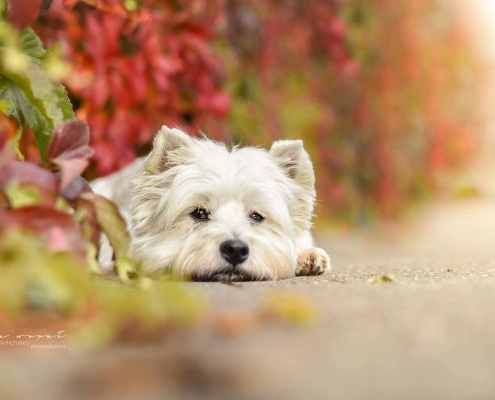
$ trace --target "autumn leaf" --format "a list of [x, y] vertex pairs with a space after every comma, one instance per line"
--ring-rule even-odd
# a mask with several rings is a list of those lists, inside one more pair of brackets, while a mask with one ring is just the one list
[[116, 271], [121, 280], [128, 281], [134, 275], [136, 275], [136, 268], [129, 254], [130, 244], [130, 236], [125, 222], [119, 212], [117, 207], [114, 203], [107, 199], [94, 193], [86, 192], [81, 195], [81, 199], [85, 200], [93, 205], [95, 211], [96, 219], [99, 225], [108, 238], [112, 246], [114, 253]]
[[[4, 225], [9, 226], [10, 229], [15, 228], [32, 232], [47, 241], [48, 247], [55, 249], [65, 248], [75, 254], [82, 260], [86, 260], [86, 249], [80, 228], [74, 219], [71, 215], [48, 206], [34, 205], [5, 211], [0, 214], [0, 222]], [[56, 226], [57, 232], [52, 231]]]
[[34, 164], [28, 162], [13, 160], [2, 168], [0, 170], [0, 189], [14, 182], [21, 184], [30, 184], [35, 185], [45, 190], [55, 192], [57, 187], [56, 179], [52, 173]]
[[89, 131], [88, 127], [84, 122], [77, 120], [73, 120], [64, 123], [57, 127], [53, 135], [48, 151], [48, 155], [50, 159], [60, 158], [72, 158], [72, 152], [78, 152], [82, 148], [89, 145]]
[[39, 15], [41, 11], [42, 0], [7, 0], [7, 7], [8, 5], [7, 11], [8, 19], [12, 24], [21, 29], [31, 24]]
[[37, 204], [51, 205], [56, 199], [58, 188], [58, 184], [53, 174], [49, 171], [28, 162], [13, 160], [2, 166], [0, 161], [0, 190], [6, 192], [7, 196], [11, 202], [11, 207], [14, 203], [18, 205], [21, 203], [26, 204], [24, 200], [19, 201], [19, 197], [21, 197], [34, 189], [36, 190], [38, 198]]
[[[17, 51], [24, 60], [24, 66], [20, 68], [2, 69], [0, 76], [0, 98], [5, 106], [7, 115], [14, 117], [19, 124], [21, 132], [26, 123], [33, 132], [41, 159], [45, 162], [47, 157], [47, 147], [55, 127], [63, 122], [74, 118], [74, 113], [66, 91], [60, 82], [53, 81], [43, 66], [42, 62], [47, 53], [39, 39], [32, 29], [26, 28], [19, 33], [17, 39], [21, 42], [19, 47], [8, 47], [2, 50]], [[16, 37], [12, 37], [10, 41], [17, 42]], [[10, 32], [11, 37], [15, 32]]]
[[396, 279], [394, 275], [388, 274], [384, 274], [382, 275], [378, 275], [373, 277], [369, 279], [369, 282], [373, 284], [381, 284], [395, 282]]
[[61, 172], [60, 189], [64, 191], [74, 179], [80, 176], [87, 166], [89, 162], [89, 158], [93, 155], [93, 151], [89, 146], [89, 130], [86, 124], [77, 120], [72, 120], [64, 123], [58, 126], [51, 140], [48, 150], [48, 156], [51, 162], [57, 166]]

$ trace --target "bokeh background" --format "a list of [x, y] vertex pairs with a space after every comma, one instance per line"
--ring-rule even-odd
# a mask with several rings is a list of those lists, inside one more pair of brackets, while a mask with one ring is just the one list
[[[204, 130], [211, 138], [247, 145], [267, 146], [277, 138], [302, 138], [315, 163], [318, 189], [318, 224], [374, 225], [377, 221], [401, 216], [414, 205], [442, 189], [445, 176], [460, 171], [476, 158], [480, 148], [480, 140], [489, 120], [489, 86], [491, 74], [489, 40], [490, 23], [495, 23], [495, 11], [489, 0], [474, 2], [426, 0], [270, 0], [162, 0], [54, 0], [48, 13], [37, 22], [35, 29], [47, 46], [58, 46], [68, 64], [69, 72], [64, 79], [79, 118], [89, 123], [95, 155], [88, 177], [106, 175], [124, 166], [149, 150], [150, 141], [160, 124], [180, 125], [195, 135]], [[476, 192], [476, 188], [460, 187], [458, 191], [468, 195]], [[24, 151], [29, 152], [30, 143], [25, 136]]]

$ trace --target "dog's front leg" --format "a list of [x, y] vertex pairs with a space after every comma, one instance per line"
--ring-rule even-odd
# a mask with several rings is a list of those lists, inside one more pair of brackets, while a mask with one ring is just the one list
[[302, 276], [319, 275], [330, 270], [331, 268], [331, 263], [330, 258], [326, 251], [320, 248], [316, 247], [311, 247], [303, 250], [299, 252], [298, 257], [298, 263], [296, 271], [296, 276]]

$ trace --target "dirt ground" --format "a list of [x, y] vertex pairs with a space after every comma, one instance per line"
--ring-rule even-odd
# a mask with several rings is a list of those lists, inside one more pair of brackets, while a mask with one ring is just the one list
[[[149, 344], [122, 344], [95, 352], [75, 353], [66, 350], [14, 351], [3, 352], [0, 359], [0, 399], [106, 399], [329, 399], [495, 399], [495, 202], [490, 194], [479, 198], [438, 203], [425, 209], [410, 223], [384, 230], [381, 234], [352, 232], [320, 236], [320, 243], [329, 250], [333, 263], [332, 273], [323, 276], [291, 279], [286, 281], [229, 285], [214, 283], [185, 283], [206, 297], [211, 315], [222, 313], [229, 316], [222, 331], [209, 324], [173, 334]], [[302, 326], [285, 323], [249, 323], [249, 317], [272, 293], [290, 293], [314, 302], [317, 315], [313, 322]], [[378, 278], [384, 275], [393, 281], [387, 283]]]

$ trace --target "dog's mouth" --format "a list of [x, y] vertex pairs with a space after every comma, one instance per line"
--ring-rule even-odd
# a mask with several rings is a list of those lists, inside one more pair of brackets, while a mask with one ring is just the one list
[[237, 267], [225, 267], [215, 270], [207, 272], [201, 272], [193, 273], [191, 277], [192, 281], [207, 281], [228, 282], [251, 281], [258, 281], [265, 280], [264, 278], [253, 274], [249, 272]]

